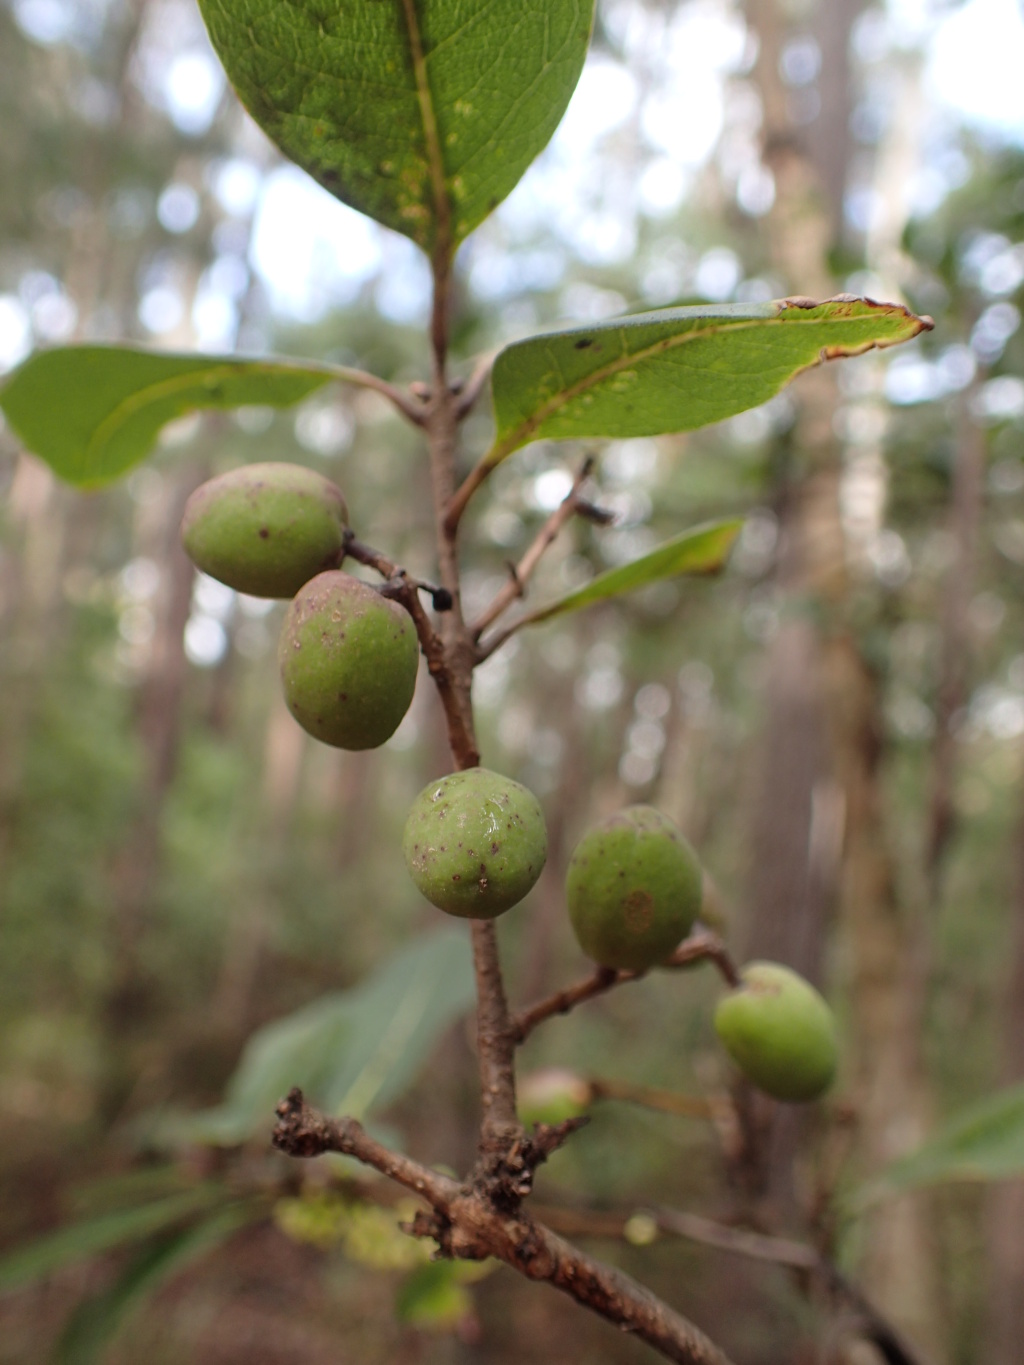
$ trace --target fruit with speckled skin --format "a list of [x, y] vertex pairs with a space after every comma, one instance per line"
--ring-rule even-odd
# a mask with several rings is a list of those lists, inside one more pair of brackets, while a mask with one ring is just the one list
[[831, 1010], [819, 993], [797, 973], [782, 965], [761, 961], [748, 964], [740, 973], [741, 983], [719, 1002], [714, 1019], [716, 1032], [735, 1063], [752, 1084], [778, 1099], [791, 1102], [812, 1101], [827, 1089], [835, 1073], [838, 1052], [835, 1024]]
[[544, 817], [536, 797], [525, 787], [495, 772], [477, 767], [448, 775], [424, 788], [412, 805], [404, 828], [403, 851], [409, 872], [422, 894], [437, 907], [459, 917], [491, 919], [515, 905], [531, 890], [542, 870], [547, 856], [547, 838]]
[[690, 931], [701, 907], [702, 871], [694, 851], [672, 821], [652, 807], [639, 805], [625, 808], [585, 834], [574, 851], [567, 874], [566, 893], [571, 922], [582, 950], [601, 966], [640, 972], [663, 962]]
[[319, 574], [300, 589], [286, 613], [278, 652], [285, 698], [292, 715], [314, 737], [332, 746], [353, 750], [376, 748], [392, 735], [409, 708], [414, 693], [418, 664], [418, 642], [413, 621], [402, 605], [384, 597], [367, 584], [337, 569]]
[[234, 469], [196, 488], [186, 504], [181, 530], [182, 543], [191, 560], [200, 570], [240, 592], [259, 597], [289, 598], [318, 573], [340, 562], [348, 509], [337, 485], [309, 468], [287, 463], [261, 463]]

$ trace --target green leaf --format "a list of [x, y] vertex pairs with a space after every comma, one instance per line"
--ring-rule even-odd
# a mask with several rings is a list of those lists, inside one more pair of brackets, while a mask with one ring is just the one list
[[128, 347], [82, 345], [36, 353], [15, 370], [0, 392], [0, 405], [11, 427], [29, 449], [47, 462], [62, 479], [86, 488], [108, 483], [142, 460], [150, 452], [161, 428], [176, 418], [202, 409], [229, 409], [249, 405], [290, 407], [333, 379], [352, 375], [330, 366], [274, 360], [173, 354]]
[[275, 0], [199, 0], [210, 37], [243, 104], [281, 150], [341, 200], [412, 239], [426, 251], [446, 261], [456, 245], [509, 193], [560, 122], [583, 67], [593, 16], [593, 0], [497, 0], [475, 4], [460, 0], [312, 0], [284, 5]]
[[998, 1181], [1024, 1176], [1024, 1084], [1019, 1084], [987, 1097], [960, 1113], [919, 1149], [891, 1164], [865, 1192], [864, 1203], [915, 1187], [955, 1181]]
[[337, 1057], [323, 1094], [324, 1103], [334, 1111], [358, 1118], [393, 1101], [411, 1083], [445, 1027], [468, 1010], [475, 997], [475, 983], [468, 937], [463, 928], [443, 929], [417, 940], [396, 954], [371, 979], [351, 993], [352, 1041], [344, 1056]]
[[634, 561], [599, 574], [588, 583], [525, 617], [519, 624], [535, 624], [642, 588], [660, 580], [684, 574], [711, 574], [721, 569], [743, 524], [741, 520], [727, 520], [710, 523], [687, 530]]
[[440, 1260], [421, 1265], [407, 1277], [397, 1290], [395, 1304], [396, 1317], [401, 1322], [426, 1331], [454, 1331], [472, 1311], [472, 1301], [464, 1286], [490, 1274], [497, 1265], [495, 1261], [475, 1262]]
[[146, 1248], [133, 1259], [109, 1288], [79, 1304], [67, 1322], [52, 1356], [52, 1365], [96, 1365], [103, 1351], [134, 1312], [158, 1289], [173, 1276], [223, 1242], [239, 1228], [266, 1214], [265, 1201], [249, 1201], [232, 1205], [199, 1224], [162, 1238]]
[[817, 304], [802, 300], [670, 308], [528, 339], [505, 348], [495, 362], [492, 384], [497, 436], [480, 469], [488, 471], [525, 443], [538, 439], [624, 438], [696, 429], [765, 402], [801, 371], [822, 361], [906, 341], [933, 324], [908, 312], [903, 306], [842, 297]]
[[392, 956], [379, 971], [357, 987], [322, 998], [294, 1014], [264, 1027], [248, 1042], [221, 1107], [172, 1125], [168, 1136], [231, 1145], [248, 1139], [271, 1126], [275, 1104], [296, 1084], [323, 1106], [359, 1118], [393, 1100], [410, 1083], [444, 1028], [471, 1005], [474, 989], [471, 957], [466, 935], [458, 929], [445, 929], [417, 939]]
[[100, 1177], [76, 1187], [73, 1192], [71, 1204], [75, 1217], [80, 1219], [131, 1207], [195, 1189], [195, 1182], [177, 1165], [169, 1163]]
[[39, 1279], [65, 1266], [119, 1246], [142, 1240], [190, 1216], [200, 1209], [223, 1200], [224, 1192], [222, 1186], [210, 1184], [159, 1201], [74, 1223], [17, 1249], [0, 1259], [0, 1291], [11, 1290]]

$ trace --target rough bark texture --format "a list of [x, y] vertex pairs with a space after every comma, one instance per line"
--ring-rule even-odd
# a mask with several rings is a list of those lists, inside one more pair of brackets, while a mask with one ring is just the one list
[[[433, 1212], [417, 1215], [409, 1231], [438, 1241], [443, 1255], [479, 1260], [493, 1255], [531, 1280], [548, 1283], [626, 1331], [633, 1333], [678, 1365], [730, 1365], [726, 1356], [701, 1332], [626, 1274], [596, 1261], [514, 1207], [508, 1210], [497, 1207], [491, 1192], [477, 1180], [461, 1185], [381, 1146], [352, 1119], [331, 1120], [307, 1108], [299, 1091], [293, 1091], [279, 1107], [274, 1140], [278, 1148], [296, 1157], [311, 1157], [330, 1151], [350, 1155], [381, 1171], [429, 1203]], [[533, 1137], [520, 1144], [517, 1154], [525, 1177], [572, 1131], [571, 1125], [537, 1125]]]

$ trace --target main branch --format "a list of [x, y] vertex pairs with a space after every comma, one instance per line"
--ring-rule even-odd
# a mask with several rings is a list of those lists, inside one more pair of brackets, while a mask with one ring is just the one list
[[[352, 1119], [331, 1119], [308, 1107], [296, 1089], [278, 1107], [274, 1143], [279, 1149], [298, 1157], [312, 1157], [328, 1151], [354, 1156], [426, 1200], [433, 1212], [418, 1215], [411, 1226], [413, 1233], [437, 1240], [442, 1256], [475, 1260], [496, 1257], [531, 1280], [546, 1282], [647, 1343], [678, 1365], [731, 1365], [727, 1358], [700, 1330], [627, 1275], [591, 1258], [522, 1212], [499, 1208], [484, 1183], [477, 1180], [462, 1185], [386, 1148], [373, 1139]], [[541, 1132], [522, 1146], [522, 1167], [527, 1173], [557, 1145], [561, 1126], [538, 1126]]]
[[[642, 979], [645, 972], [598, 967], [594, 972], [577, 982], [541, 1000], [513, 1017], [512, 1026], [516, 1043], [522, 1043], [540, 1023], [557, 1015], [567, 1013], [580, 1004], [621, 985]], [[712, 962], [728, 985], [736, 986], [740, 980], [738, 971], [723, 942], [713, 933], [701, 931], [688, 937], [661, 966], [665, 969], [684, 968], [706, 960]]]
[[[573, 1118], [560, 1125], [536, 1125], [528, 1135], [516, 1114], [515, 1051], [522, 1025], [512, 1020], [507, 1001], [493, 920], [474, 920], [471, 927], [477, 994], [477, 1037], [482, 1106], [478, 1161], [462, 1184], [388, 1149], [370, 1137], [354, 1119], [331, 1119], [310, 1108], [296, 1089], [278, 1106], [274, 1145], [298, 1158], [337, 1151], [354, 1157], [421, 1197], [429, 1208], [419, 1211], [407, 1231], [437, 1241], [440, 1255], [470, 1260], [495, 1256], [530, 1279], [547, 1282], [681, 1365], [730, 1365], [725, 1356], [697, 1328], [627, 1276], [590, 1258], [529, 1217], [521, 1205], [532, 1189], [534, 1170], [586, 1120]], [[471, 699], [472, 672], [479, 657], [475, 639], [462, 614], [456, 520], [449, 515], [455, 493], [455, 450], [458, 425], [469, 407], [446, 376], [451, 261], [440, 251], [434, 259], [434, 299], [431, 330], [433, 372], [431, 385], [419, 391], [428, 446], [441, 588], [416, 582], [385, 556], [350, 537], [345, 552], [377, 569], [387, 580], [382, 590], [402, 601], [412, 615], [444, 708], [454, 766], [461, 771], [479, 763]], [[444, 600], [435, 629], [418, 596], [423, 588]]]
[[517, 599], [525, 595], [526, 585], [547, 550], [557, 537], [562, 528], [578, 510], [580, 489], [593, 469], [593, 458], [588, 456], [584, 461], [567, 495], [552, 512], [517, 564], [510, 566], [509, 580], [497, 594], [492, 602], [472, 625], [471, 632], [474, 639], [479, 640], [484, 631]]

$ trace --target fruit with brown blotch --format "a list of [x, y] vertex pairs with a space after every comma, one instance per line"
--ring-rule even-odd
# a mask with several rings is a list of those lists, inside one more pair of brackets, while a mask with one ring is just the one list
[[279, 660], [285, 699], [291, 713], [307, 732], [327, 744], [352, 751], [378, 747], [394, 733], [412, 702], [418, 667], [418, 641], [412, 618], [402, 605], [385, 597], [369, 585], [338, 569], [319, 574], [301, 588], [286, 612], [279, 647]]
[[799, 1102], [814, 1100], [828, 1088], [837, 1067], [838, 1049], [834, 1018], [828, 1005], [815, 988], [792, 969], [776, 963], [758, 961], [747, 964], [740, 973], [740, 984], [719, 1001], [713, 1020], [717, 1034], [737, 1066], [751, 1083], [780, 1101]]
[[576, 846], [569, 865], [566, 882], [567, 903], [573, 928], [582, 950], [601, 966], [642, 972], [664, 961], [691, 929], [701, 908], [702, 872], [694, 851], [673, 822], [651, 806], [638, 805], [625, 808], [586, 833]]
[[259, 597], [290, 598], [315, 575], [340, 563], [348, 512], [340, 488], [313, 470], [295, 464], [270, 462], [241, 467], [209, 480], [193, 492], [185, 507], [181, 530], [182, 544], [197, 568], [240, 592]]
[[410, 809], [403, 838], [403, 852], [410, 875], [425, 898], [445, 912], [461, 917], [487, 919], [496, 917], [525, 897], [541, 873], [547, 856], [546, 824], [537, 799], [526, 787], [492, 771], [477, 767], [450, 774], [423, 788]]

